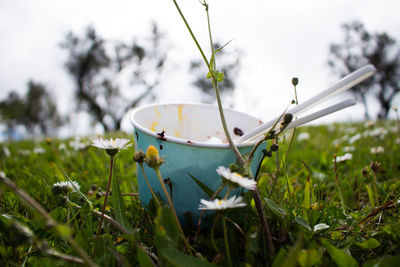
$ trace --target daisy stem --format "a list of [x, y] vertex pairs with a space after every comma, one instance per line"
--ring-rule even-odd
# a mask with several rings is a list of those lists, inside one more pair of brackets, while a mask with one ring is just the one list
[[106, 192], [103, 205], [101, 214], [100, 219], [99, 225], [97, 231], [97, 238], [100, 234], [102, 229], [102, 224], [104, 217], [105, 210], [108, 197], [111, 184], [112, 176], [113, 172], [114, 158], [115, 157], [110, 155], [110, 170], [108, 183], [107, 185]]
[[192, 255], [191, 250], [191, 248], [186, 238], [182, 228], [178, 217], [171, 199], [163, 181], [158, 165], [154, 169], [156, 173], [163, 190], [169, 204], [174, 216], [177, 223], [178, 228], [181, 234], [183, 240], [187, 248], [190, 255]]
[[224, 233], [224, 238], [226, 254], [228, 259], [229, 266], [232, 267], [232, 261], [230, 253], [228, 238], [227, 233], [227, 229], [226, 225], [225, 218], [222, 218], [223, 227]]
[[[254, 190], [251, 190], [252, 194], [255, 204], [261, 223], [264, 230], [264, 235], [267, 243], [268, 251], [270, 255], [274, 255], [275, 253], [274, 245], [272, 239], [271, 233], [269, 227], [265, 214], [260, 195], [258, 191], [258, 190], [257, 186]], [[249, 178], [255, 179], [254, 178], [253, 174], [250, 167], [249, 170]]]
[[220, 216], [219, 213], [218, 213], [214, 221], [213, 225], [211, 229], [210, 238], [211, 243], [217, 253], [220, 254], [220, 252], [218, 248], [215, 243], [214, 236], [215, 229], [217, 224], [217, 222]]
[[141, 163], [140, 161], [139, 165], [143, 174], [144, 177], [149, 189], [150, 190], [154, 200], [155, 200], [158, 207], [161, 207], [160, 203], [157, 196], [152, 189], [152, 188], [147, 178], [147, 176], [144, 169], [142, 161]]

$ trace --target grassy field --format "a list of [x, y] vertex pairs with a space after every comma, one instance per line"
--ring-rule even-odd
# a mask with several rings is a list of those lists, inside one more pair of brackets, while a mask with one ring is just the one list
[[[270, 253], [250, 191], [243, 194], [247, 207], [227, 210], [204, 219], [210, 226], [198, 230], [193, 224], [184, 228], [187, 243], [183, 241], [167, 202], [158, 209], [153, 201], [146, 209], [141, 206], [138, 198], [133, 146], [117, 154], [113, 178], [112, 193], [106, 207], [106, 218], [103, 232], [97, 237], [96, 232], [109, 173], [109, 159], [104, 150], [91, 146], [88, 138], [63, 140], [48, 139], [37, 141], [4, 142], [0, 144], [0, 169], [3, 182], [0, 186], [0, 266], [67, 266], [80, 264], [106, 266], [213, 266], [400, 266], [400, 131], [396, 121], [386, 122], [313, 126], [298, 128], [290, 147], [291, 131], [279, 139], [279, 150], [265, 159], [258, 177], [258, 189], [261, 195], [273, 242], [274, 252]], [[80, 189], [60, 190], [54, 184], [70, 180], [78, 182]], [[34, 204], [21, 193], [21, 189], [38, 203]], [[113, 137], [134, 138], [125, 134], [114, 134]]]

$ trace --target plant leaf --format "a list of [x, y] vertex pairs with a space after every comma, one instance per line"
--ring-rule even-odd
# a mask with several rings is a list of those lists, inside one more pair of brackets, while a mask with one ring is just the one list
[[167, 261], [169, 263], [173, 266], [180, 267], [207, 267], [216, 266], [214, 265], [209, 263], [201, 260], [201, 259], [181, 253], [181, 252], [175, 249], [169, 248], [165, 248], [160, 251], [160, 253]]
[[166, 206], [165, 207], [158, 209], [158, 213], [155, 222], [156, 238], [155, 243], [158, 249], [167, 248], [173, 248], [177, 247], [178, 243], [179, 235], [179, 230], [175, 219], [170, 208]]
[[372, 190], [369, 185], [365, 185], [366, 189], [367, 189], [368, 195], [372, 209], [373, 208], [375, 207], [375, 201], [374, 194]]
[[112, 182], [112, 189], [111, 202], [112, 202], [115, 219], [121, 226], [129, 232], [133, 232], [132, 228], [129, 224], [126, 217], [125, 212], [126, 212], [124, 203], [121, 195], [119, 181], [117, 176], [114, 176]]
[[139, 263], [141, 267], [154, 267], [154, 265], [152, 261], [145, 251], [144, 252], [144, 248], [141, 246], [137, 245], [137, 255]]
[[379, 241], [374, 238], [369, 238], [369, 239], [363, 242], [356, 242], [356, 245], [365, 249], [373, 249], [379, 247], [381, 245]]
[[282, 206], [279, 205], [275, 202], [267, 198], [264, 198], [266, 204], [269, 209], [278, 216], [282, 218], [286, 216], [287, 214], [285, 210]]
[[311, 227], [305, 219], [301, 217], [296, 217], [295, 220], [295, 222], [299, 225], [304, 229], [308, 231], [312, 232], [312, 228]]
[[334, 260], [339, 267], [354, 267], [358, 266], [358, 265], [355, 259], [350, 255], [349, 255], [342, 250], [334, 246], [326, 240], [322, 238], [321, 242], [328, 252], [333, 260]]
[[208, 196], [210, 199], [213, 196], [214, 192], [214, 191], [209, 188], [209, 187], [204, 184], [199, 180], [189, 173], [188, 174], [199, 186]]

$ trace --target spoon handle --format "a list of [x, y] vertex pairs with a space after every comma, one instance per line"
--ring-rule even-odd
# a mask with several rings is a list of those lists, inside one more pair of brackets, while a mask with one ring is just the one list
[[[344, 77], [340, 80], [334, 85], [323, 91], [311, 98], [286, 112], [291, 113], [294, 117], [299, 114], [320, 103], [327, 99], [336, 95], [358, 84], [368, 78], [374, 74], [376, 70], [374, 66], [369, 64], [351, 73]], [[259, 134], [269, 128], [275, 123], [278, 118], [277, 118], [258, 127], [247, 133], [235, 140], [235, 142], [240, 143], [253, 137], [254, 136]]]

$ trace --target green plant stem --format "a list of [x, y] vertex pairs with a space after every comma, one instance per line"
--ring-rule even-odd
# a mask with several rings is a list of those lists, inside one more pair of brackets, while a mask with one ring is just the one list
[[154, 200], [155, 200], [158, 207], [161, 207], [161, 205], [159, 201], [157, 196], [152, 189], [152, 188], [149, 182], [143, 166], [143, 163], [141, 162], [140, 161], [139, 165], [143, 174], [144, 177], [149, 189], [150, 190]]
[[176, 1], [177, 0], [173, 0], [174, 3], [178, 11], [186, 26], [189, 32], [197, 47], [199, 51], [209, 70], [210, 70], [210, 65], [200, 45], [197, 40], [188, 23], [179, 6]]
[[110, 156], [110, 170], [108, 182], [106, 190], [106, 192], [102, 209], [100, 219], [99, 225], [97, 231], [97, 238], [100, 234], [102, 229], [102, 224], [103, 222], [106, 205], [108, 198], [112, 178], [114, 161], [114, 156]]
[[214, 234], [217, 223], [218, 220], [220, 215], [218, 214], [220, 213], [218, 213], [214, 221], [213, 225], [211, 229], [210, 236], [210, 240], [212, 245], [217, 253], [220, 254], [220, 252], [218, 248], [215, 243], [214, 236]]
[[46, 226], [54, 230], [57, 235], [66, 242], [70, 244], [73, 249], [80, 255], [87, 266], [97, 266], [87, 254], [74, 240], [70, 234], [66, 234], [64, 229], [61, 229], [61, 225], [56, 222], [51, 216], [40, 204], [24, 191], [17, 186], [14, 182], [7, 178], [0, 175], [0, 179], [3, 183], [14, 191], [19, 197], [23, 199], [27, 207], [39, 213], [46, 221]]
[[255, 204], [260, 220], [264, 230], [264, 234], [267, 244], [269, 254], [273, 256], [275, 253], [274, 245], [272, 239], [271, 233], [269, 227], [265, 214], [261, 199], [257, 188], [254, 190], [252, 190], [252, 194]]
[[190, 255], [192, 254], [191, 252], [191, 248], [186, 238], [182, 228], [178, 217], [171, 199], [163, 181], [158, 165], [154, 169], [156, 173], [163, 190], [171, 209], [173, 213], [183, 240], [187, 248]]
[[228, 263], [230, 267], [233, 267], [232, 262], [229, 246], [227, 231], [226, 223], [224, 218], [222, 218], [223, 227], [224, 233], [224, 238], [225, 248], [228, 260]]
[[[219, 111], [224, 132], [233, 151], [239, 163], [243, 166], [246, 164], [242, 156], [233, 142], [230, 136], [227, 126], [225, 118], [221, 101], [219, 86], [217, 80], [213, 71], [214, 67], [210, 65], [210, 64], [189, 25], [178, 4], [177, 4], [176, 0], [173, 0], [174, 3], [189, 32], [206, 64], [211, 74], [212, 78], [212, 83], [215, 90]], [[208, 20], [209, 34], [211, 38], [211, 27], [210, 29], [209, 18]], [[212, 50], [213, 52], [214, 50], [212, 42], [212, 39], [210, 39]], [[206, 9], [208, 15], [208, 6]]]

